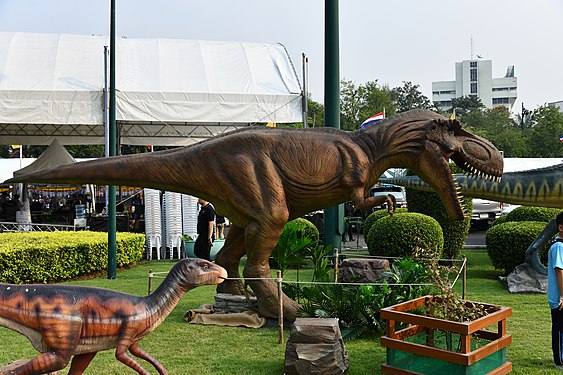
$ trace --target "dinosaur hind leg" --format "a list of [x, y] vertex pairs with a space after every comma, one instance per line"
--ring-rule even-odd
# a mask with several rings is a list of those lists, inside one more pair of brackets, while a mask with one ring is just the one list
[[[240, 259], [246, 254], [246, 250], [244, 234], [244, 229], [237, 226], [231, 226], [227, 234], [224, 246], [216, 256], [216, 263], [227, 270], [229, 278], [240, 278], [239, 269]], [[235, 294], [240, 295], [244, 294], [244, 289], [240, 280], [226, 280], [217, 286], [217, 292], [220, 293]]]
[[150, 372], [143, 368], [142, 365], [128, 355], [127, 352], [134, 344], [132, 341], [132, 337], [134, 337], [134, 327], [123, 327], [123, 331], [119, 340], [118, 344], [116, 348], [115, 355], [116, 359], [123, 363], [134, 370], [141, 375], [151, 375]]
[[137, 357], [145, 360], [153, 365], [160, 375], [166, 375], [169, 373], [168, 372], [160, 362], [153, 357], [148, 353], [143, 350], [139, 347], [138, 342], [134, 342], [129, 349], [130, 352]]
[[72, 358], [71, 367], [69, 371], [69, 375], [79, 375], [83, 374], [85, 370], [88, 366], [97, 353], [98, 352], [87, 353], [76, 355]]
[[[271, 273], [269, 265], [269, 258], [278, 240], [284, 225], [280, 225], [260, 226], [256, 223], [252, 223], [246, 229], [245, 235], [247, 248], [247, 263], [244, 269], [244, 274], [245, 278], [262, 278], [271, 279]], [[277, 318], [279, 302], [277, 293], [277, 284], [272, 280], [248, 280], [248, 283], [257, 296], [258, 306], [261, 314], [266, 317], [273, 318]], [[292, 322], [296, 319], [299, 306], [296, 302], [290, 299], [284, 294], [283, 299], [284, 307], [283, 311], [285, 320]]]

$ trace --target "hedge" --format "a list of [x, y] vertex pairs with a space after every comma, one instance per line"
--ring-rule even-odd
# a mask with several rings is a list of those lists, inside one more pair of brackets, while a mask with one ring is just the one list
[[[43, 283], [64, 280], [98, 271], [107, 270], [108, 258], [107, 233], [86, 231], [66, 232], [34, 232], [0, 233], [0, 282], [13, 283]], [[119, 267], [142, 260], [145, 248], [145, 236], [141, 234], [127, 233], [117, 233], [116, 248], [116, 263]]]
[[[537, 237], [546, 227], [546, 222], [530, 221], [522, 221], [518, 222], [507, 222], [496, 225], [487, 230], [486, 235], [486, 245], [488, 253], [494, 267], [497, 269], [503, 270], [505, 274], [509, 274], [517, 266], [525, 262], [525, 253], [527, 249]], [[540, 251], [540, 256], [545, 262], [548, 245]]]
[[375, 255], [399, 257], [412, 256], [415, 248], [420, 246], [427, 247], [436, 248], [440, 254], [442, 253], [444, 241], [442, 230], [438, 222], [429, 216], [418, 213], [407, 212], [381, 218], [373, 224], [368, 234], [367, 239], [368, 250], [371, 255]]
[[[389, 215], [387, 209], [382, 209], [376, 211], [372, 213], [366, 218], [364, 223], [363, 226], [363, 232], [364, 238], [367, 238], [369, 231], [374, 223], [378, 220], [384, 217]], [[408, 208], [398, 208], [395, 210], [395, 214], [401, 213], [408, 212]]]

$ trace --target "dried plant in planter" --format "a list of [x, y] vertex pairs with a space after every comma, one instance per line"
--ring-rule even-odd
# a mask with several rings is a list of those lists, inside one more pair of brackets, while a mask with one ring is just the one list
[[428, 278], [435, 286], [434, 299], [428, 302], [423, 312], [425, 315], [456, 322], [465, 322], [475, 320], [498, 310], [495, 308], [491, 311], [491, 306], [464, 300], [454, 291], [450, 276], [457, 274], [458, 270], [455, 266], [441, 263], [438, 257], [439, 252], [435, 249], [422, 247], [416, 247], [415, 252], [415, 259], [426, 267]]

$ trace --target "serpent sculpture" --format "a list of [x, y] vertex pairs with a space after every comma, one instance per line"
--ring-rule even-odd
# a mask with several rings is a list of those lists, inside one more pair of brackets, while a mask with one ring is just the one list
[[[522, 171], [504, 173], [500, 181], [487, 181], [475, 176], [453, 175], [460, 188], [459, 192], [466, 196], [491, 200], [514, 204], [559, 208], [563, 208], [563, 163], [553, 166]], [[526, 263], [530, 264], [532, 268], [541, 274], [547, 275], [547, 267], [540, 262], [540, 250], [559, 232], [553, 218], [534, 242], [527, 249], [525, 255]], [[417, 190], [428, 191], [434, 191], [431, 186], [416, 176], [379, 179], [383, 182], [400, 185]]]
[[[458, 174], [454, 175], [455, 180], [460, 188], [459, 193], [465, 196], [492, 200], [506, 203], [558, 208], [563, 208], [563, 163], [553, 166], [522, 171], [504, 173], [500, 181], [493, 181], [482, 179], [477, 176], [466, 176]], [[403, 186], [417, 190], [434, 191], [430, 185], [416, 176], [404, 176], [406, 177], [386, 178], [379, 179], [382, 182], [389, 183]]]
[[23, 363], [18, 362], [16, 367], [0, 368], [0, 374], [11, 374], [16, 375], [49, 373], [65, 368], [72, 357], [72, 363], [68, 374], [82, 374], [98, 351], [115, 348], [116, 358], [140, 374], [151, 375], [138, 362], [127, 354], [127, 350], [135, 356], [151, 363], [160, 374], [168, 374], [161, 363], [139, 347], [138, 342], [155, 329], [169, 314], [186, 292], [200, 285], [220, 284], [227, 275], [226, 271], [216, 264], [200, 259], [191, 259], [178, 262], [155, 292], [145, 297], [136, 296], [100, 288], [78, 286], [37, 284], [17, 285], [0, 283], [0, 325], [11, 329], [27, 337], [40, 355]]
[[[395, 116], [354, 132], [326, 128], [298, 129], [255, 127], [234, 131], [187, 147], [151, 153], [120, 156], [77, 163], [14, 178], [6, 182], [89, 183], [140, 186], [189, 194], [212, 202], [218, 213], [229, 218], [232, 224], [223, 247], [215, 261], [226, 269], [230, 278], [239, 278], [239, 261], [246, 253], [247, 261], [243, 273], [257, 297], [260, 311], [265, 317], [276, 317], [278, 304], [275, 283], [271, 280], [256, 280], [256, 278], [271, 278], [268, 261], [286, 222], [310, 212], [351, 200], [358, 209], [368, 209], [389, 199], [385, 197], [369, 197], [370, 189], [385, 170], [394, 167], [410, 168], [438, 191], [451, 218], [461, 220], [464, 214], [448, 164], [450, 158], [465, 171], [477, 170], [488, 178], [498, 178], [502, 175], [503, 161], [500, 152], [488, 141], [465, 131], [457, 120], [450, 120], [432, 111], [414, 110]], [[221, 293], [243, 294], [243, 284], [237, 280], [229, 280], [217, 287]], [[291, 322], [296, 318], [298, 307], [296, 302], [284, 296], [284, 318]]]

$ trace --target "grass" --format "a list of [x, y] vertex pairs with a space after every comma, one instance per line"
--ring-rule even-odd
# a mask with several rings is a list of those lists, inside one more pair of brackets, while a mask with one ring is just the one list
[[[141, 347], [161, 361], [171, 374], [283, 374], [285, 345], [277, 345], [277, 327], [256, 329], [192, 325], [183, 321], [183, 314], [188, 310], [213, 301], [215, 287], [206, 286], [193, 289], [185, 296], [167, 319], [152, 333], [141, 341]], [[513, 374], [555, 374], [551, 358], [550, 315], [545, 295], [518, 295], [508, 293], [497, 279], [501, 272], [494, 270], [485, 250], [467, 251], [468, 263], [467, 299], [513, 307], [513, 315], [508, 322], [508, 330], [513, 336], [513, 342], [508, 351], [509, 360], [513, 363]], [[103, 278], [75, 281], [70, 284], [104, 287], [139, 295], [147, 294], [148, 271], [168, 271], [173, 263], [169, 261], [144, 262], [137, 267], [119, 272], [117, 281]], [[349, 375], [380, 374], [380, 364], [385, 361], [385, 351], [379, 344], [379, 337], [371, 336], [345, 344], [350, 356]], [[31, 358], [37, 354], [25, 337], [4, 328], [0, 328], [0, 364], [5, 364], [17, 359]], [[86, 374], [134, 374], [135, 372], [116, 360], [113, 351], [98, 352]], [[141, 361], [144, 367], [152, 373], [157, 373], [150, 364]], [[289, 336], [289, 326], [284, 333], [286, 341]], [[296, 277], [290, 272], [285, 277]], [[155, 285], [161, 280], [156, 278]]]

